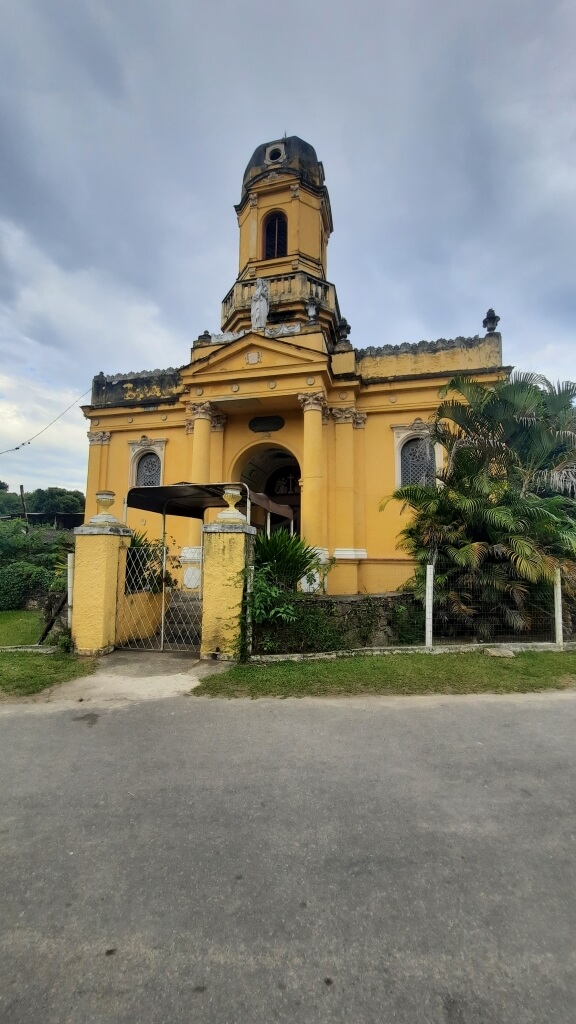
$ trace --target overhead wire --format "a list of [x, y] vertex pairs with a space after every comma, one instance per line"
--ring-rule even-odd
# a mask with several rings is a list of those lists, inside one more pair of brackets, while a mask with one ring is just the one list
[[0, 452], [1, 455], [16, 451], [31, 444], [32, 442], [47, 430], [71, 409], [75, 405], [91, 391], [91, 387], [76, 399], [64, 410], [44, 427], [30, 438], [27, 440], [12, 448]]

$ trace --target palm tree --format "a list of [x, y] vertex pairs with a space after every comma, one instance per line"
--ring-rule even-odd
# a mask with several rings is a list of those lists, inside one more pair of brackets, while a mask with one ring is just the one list
[[437, 624], [473, 633], [483, 640], [502, 631], [528, 632], [544, 608], [552, 609], [551, 589], [556, 572], [560, 568], [567, 595], [576, 595], [576, 502], [573, 497], [576, 483], [576, 416], [573, 405], [576, 384], [551, 385], [546, 379], [529, 374], [518, 374], [487, 387], [465, 378], [456, 378], [445, 387], [445, 395], [457, 395], [442, 401], [431, 426], [431, 439], [445, 448], [446, 458], [436, 486], [413, 485], [397, 488], [392, 497], [414, 513], [411, 522], [401, 533], [400, 545], [419, 563], [413, 582], [417, 596], [423, 597], [424, 565], [431, 562], [435, 565], [435, 612]]

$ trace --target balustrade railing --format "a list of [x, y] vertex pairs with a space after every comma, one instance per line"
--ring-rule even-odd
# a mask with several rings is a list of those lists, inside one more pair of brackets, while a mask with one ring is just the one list
[[[307, 301], [312, 298], [323, 306], [338, 312], [338, 303], [335, 289], [333, 284], [300, 271], [288, 274], [270, 276], [266, 278], [269, 286], [270, 301], [271, 305], [281, 301]], [[236, 282], [224, 299], [222, 305], [224, 319], [231, 315], [234, 310], [247, 308], [251, 305], [256, 279]]]

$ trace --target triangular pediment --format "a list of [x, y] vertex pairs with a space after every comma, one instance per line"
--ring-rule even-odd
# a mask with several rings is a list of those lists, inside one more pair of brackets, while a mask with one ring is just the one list
[[213, 352], [209, 351], [183, 371], [183, 377], [230, 374], [236, 377], [244, 372], [249, 375], [259, 370], [274, 371], [284, 370], [289, 371], [305, 370], [327, 366], [328, 354], [298, 345], [291, 337], [289, 342], [264, 337], [260, 334], [250, 333], [241, 338], [224, 344]]

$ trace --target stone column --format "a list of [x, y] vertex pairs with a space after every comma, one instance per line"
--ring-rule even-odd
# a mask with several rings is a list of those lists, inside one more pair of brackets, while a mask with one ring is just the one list
[[[76, 537], [74, 567], [72, 634], [77, 652], [82, 655], [106, 654], [113, 650], [116, 637], [116, 618], [120, 554], [129, 545], [132, 531], [123, 525], [113, 516], [105, 512], [93, 515], [86, 525], [76, 528], [74, 532]], [[99, 506], [106, 507], [114, 503], [114, 492], [103, 492], [103, 497], [97, 500]]]
[[324, 468], [325, 464], [323, 445], [322, 420], [323, 409], [327, 406], [324, 392], [314, 392], [307, 394], [299, 394], [298, 399], [303, 409], [304, 416], [301, 509], [301, 534], [308, 544], [319, 549], [320, 553], [327, 553], [326, 538], [323, 528], [323, 510], [326, 500]]
[[335, 438], [336, 498], [333, 513], [335, 520], [334, 528], [335, 548], [334, 553], [337, 563], [328, 580], [331, 592], [342, 594], [357, 593], [357, 558], [355, 546], [354, 442], [353, 427], [355, 410], [351, 407], [336, 407], [331, 410], [335, 423]]
[[253, 541], [257, 528], [247, 525], [245, 517], [233, 507], [240, 500], [241, 494], [240, 488], [231, 488], [224, 496], [231, 507], [220, 512], [215, 522], [204, 527], [203, 599], [201, 657], [222, 660], [235, 660], [240, 656], [244, 590], [246, 583], [246, 567], [252, 563]]
[[193, 441], [191, 471], [191, 482], [204, 484], [209, 482], [210, 472], [210, 445], [212, 425], [212, 407], [210, 402], [190, 403], [187, 407], [192, 419], [187, 421], [187, 431], [193, 433]]
[[365, 569], [361, 561], [367, 558], [366, 543], [366, 500], [365, 477], [365, 435], [364, 430], [367, 418], [366, 414], [355, 411], [353, 421], [355, 447], [354, 462], [354, 490], [355, 502], [354, 507], [355, 513], [354, 534], [356, 551], [359, 559], [358, 568], [358, 592], [364, 591], [365, 583], [364, 575]]
[[211, 471], [210, 480], [214, 482], [225, 482], [223, 463], [224, 433], [227, 418], [226, 414], [216, 410], [212, 414], [212, 429], [210, 453], [210, 459]]
[[[190, 482], [204, 484], [208, 483], [210, 479], [210, 448], [212, 425], [212, 407], [210, 402], [190, 403], [187, 408], [191, 418], [186, 421], [186, 432], [193, 434]], [[189, 538], [190, 546], [184, 550], [195, 555], [200, 555], [202, 522], [198, 520], [191, 520]]]
[[104, 489], [107, 483], [107, 457], [111, 435], [110, 431], [88, 431], [89, 451], [87, 488], [87, 504], [85, 516], [87, 521], [89, 516], [95, 514], [97, 510], [93, 496], [99, 491]]

